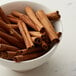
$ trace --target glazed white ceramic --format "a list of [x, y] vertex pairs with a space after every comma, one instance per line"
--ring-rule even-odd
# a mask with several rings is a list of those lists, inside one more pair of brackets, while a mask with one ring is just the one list
[[[52, 56], [50, 55], [54, 55], [52, 54], [56, 51], [56, 47], [58, 47], [59, 43], [57, 44], [48, 52], [42, 56], [35, 59], [30, 60], [21, 62], [19, 63], [15, 63], [17, 62], [7, 60], [0, 58], [0, 64], [6, 67], [16, 71], [21, 71], [19, 72], [30, 70], [39, 66], [46, 62], [48, 60], [50, 60], [48, 59]], [[16, 2], [8, 3], [6, 4], [1, 6], [6, 14], [9, 14], [11, 11], [16, 10], [17, 10], [21, 12], [25, 13], [24, 10], [25, 6], [31, 6], [35, 11], [41, 9], [45, 11], [47, 14], [47, 12], [51, 12], [50, 9], [44, 6], [37, 3], [25, 1], [21, 1], [19, 2], [20, 1]], [[59, 22], [56, 22], [55, 26], [57, 31], [63, 32], [62, 31], [62, 26], [61, 21], [57, 21]]]

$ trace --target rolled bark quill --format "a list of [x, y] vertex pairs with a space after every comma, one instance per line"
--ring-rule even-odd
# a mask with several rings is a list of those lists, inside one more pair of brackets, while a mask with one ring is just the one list
[[[8, 24], [6, 25], [11, 26], [11, 28], [15, 29], [14, 30], [20, 34], [20, 33], [17, 23], [21, 20], [17, 20], [16, 24]], [[14, 22], [13, 21], [13, 23], [14, 23]]]
[[5, 32], [6, 32], [4, 29], [0, 27], [0, 31]]
[[9, 27], [5, 22], [1, 21], [0, 22], [0, 27], [4, 29], [9, 33], [15, 37], [20, 41], [22, 41], [22, 39], [21, 35], [12, 28], [10, 24]]
[[56, 21], [60, 19], [60, 16], [59, 11], [54, 11], [56, 12], [48, 13], [47, 16], [51, 21]]
[[2, 55], [1, 56], [1, 51], [0, 54], [0, 59]]
[[34, 43], [38, 45], [42, 44], [41, 43], [41, 38], [35, 37], [31, 37], [33, 42]]
[[20, 19], [12, 15], [8, 15], [8, 17], [9, 21], [14, 23], [18, 23], [18, 22]]
[[0, 16], [0, 20], [4, 22], [1, 17]]
[[19, 62], [32, 59], [36, 58], [42, 55], [44, 53], [40, 52], [42, 53], [34, 53], [25, 55], [21, 55], [15, 56], [13, 60], [17, 62]]
[[0, 44], [10, 44], [2, 38], [0, 36]]
[[9, 19], [8, 18], [0, 6], [0, 16], [6, 23], [10, 23]]
[[34, 22], [37, 29], [37, 31], [39, 31], [43, 33], [44, 31], [45, 33], [45, 30], [43, 26], [39, 21], [36, 16], [32, 8], [28, 6], [26, 8], [25, 6], [25, 11], [32, 21]]
[[6, 53], [7, 52], [0, 52], [0, 57], [4, 59], [8, 59], [8, 57]]
[[35, 25], [28, 16], [24, 14], [17, 11], [13, 11], [12, 13], [13, 15], [18, 17], [27, 24], [29, 24], [27, 25], [35, 30], [37, 30], [37, 29]]
[[0, 21], [0, 28], [4, 29], [5, 31], [9, 33], [9, 28], [5, 22], [1, 20]]
[[1, 20], [2, 20], [1, 16], [0, 19]]
[[61, 32], [57, 32], [58, 37], [60, 38], [62, 34]]
[[43, 49], [40, 47], [34, 47], [30, 49], [27, 49], [17, 50], [18, 53], [23, 55], [32, 53], [43, 52]]
[[15, 29], [19, 29], [18, 28], [17, 24], [8, 24], [6, 25], [11, 26], [11, 28]]
[[8, 14], [7, 17], [18, 18], [12, 15], [13, 14]]
[[39, 19], [43, 25], [49, 37], [52, 42], [57, 43], [59, 42], [59, 39], [56, 33], [54, 27], [53, 29], [52, 23], [51, 23], [46, 15], [43, 10], [40, 10], [36, 12], [36, 15]]
[[11, 44], [20, 48], [24, 48], [24, 46], [21, 42], [20, 44], [20, 41], [18, 40], [14, 37], [5, 33], [0, 31], [0, 37], [4, 39]]
[[23, 39], [21, 35], [13, 29], [11, 29], [10, 32], [12, 36], [13, 36], [21, 42], [23, 43]]
[[13, 59], [15, 55], [16, 57], [17, 53], [18, 52], [13, 51], [6, 51], [7, 57], [7, 59]]
[[0, 51], [8, 51], [6, 50], [15, 51], [19, 49], [17, 47], [5, 44], [0, 44]]
[[45, 34], [47, 33], [41, 33], [37, 31], [29, 31], [29, 32], [31, 36], [40, 38], [44, 41], [49, 42], [49, 39], [47, 35]]
[[30, 35], [36, 37], [41, 38], [43, 34], [39, 33], [41, 32], [35, 31], [29, 31]]
[[49, 48], [48, 44], [44, 43], [46, 42], [44, 41], [43, 40], [41, 45], [42, 47], [45, 51], [48, 51]]
[[0, 20], [0, 28], [4, 29], [5, 31], [9, 33], [10, 28], [4, 21]]
[[29, 33], [25, 23], [21, 21], [19, 21], [18, 24], [18, 26], [23, 37], [26, 47], [26, 48], [30, 48], [35, 45], [33, 43], [31, 37]]

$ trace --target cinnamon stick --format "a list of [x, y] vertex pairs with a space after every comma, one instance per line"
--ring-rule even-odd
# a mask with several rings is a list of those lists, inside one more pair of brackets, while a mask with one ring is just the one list
[[23, 37], [26, 47], [27, 48], [29, 48], [35, 45], [33, 43], [31, 37], [29, 33], [25, 23], [21, 21], [19, 23], [18, 21], [18, 26]]
[[46, 41], [42, 41], [42, 45], [41, 43], [42, 48], [46, 51], [50, 48], [49, 47], [47, 43], [44, 42]]
[[41, 43], [41, 38], [35, 37], [31, 37], [33, 42], [34, 43], [40, 45]]
[[18, 29], [18, 28], [17, 24], [7, 24], [7, 25], [12, 27], [14, 29]]
[[40, 47], [34, 47], [30, 49], [27, 49], [17, 50], [18, 54], [22, 54], [23, 55], [32, 53], [43, 52], [43, 49]]
[[0, 44], [10, 44], [2, 38], [0, 36]]
[[43, 25], [46, 30], [47, 33], [51, 41], [56, 43], [60, 41], [59, 40], [55, 30], [52, 25], [52, 23], [51, 23], [43, 10], [40, 10], [36, 12], [36, 14], [39, 19]]
[[8, 51], [4, 52], [0, 52], [0, 58], [9, 59], [9, 60], [13, 60], [14, 56], [16, 56], [17, 52], [13, 51]]
[[27, 38], [29, 43], [30, 43], [30, 47], [34, 46], [34, 45], [32, 41], [32, 39], [27, 28], [26, 24], [23, 22], [21, 22], [22, 26]]
[[10, 23], [10, 20], [9, 22], [8, 18], [1, 7], [0, 8], [0, 16], [6, 23]]
[[12, 15], [12, 14], [8, 14], [7, 17], [9, 17], [18, 18]]
[[13, 36], [15, 37], [20, 41], [22, 41], [22, 39], [21, 35], [17, 32], [10, 26], [7, 25], [9, 24], [7, 24], [2, 21], [0, 21], [0, 27], [4, 29]]
[[12, 15], [8, 15], [8, 18], [10, 22], [14, 23], [18, 23], [18, 22], [20, 19]]
[[47, 16], [48, 18], [53, 21], [56, 21], [60, 19], [60, 16], [59, 11], [54, 11], [56, 12], [48, 13]]
[[36, 16], [32, 8], [28, 6], [26, 8], [25, 6], [25, 11], [32, 21], [34, 22], [37, 29], [37, 31], [44, 32], [45, 32], [45, 30], [43, 26], [39, 21]]
[[12, 45], [16, 46], [20, 48], [24, 48], [24, 45], [18, 40], [14, 37], [5, 33], [0, 31], [0, 37], [4, 39]]
[[29, 24], [27, 25], [35, 30], [37, 30], [37, 29], [35, 25], [28, 16], [24, 14], [17, 11], [13, 11], [12, 13], [13, 15], [18, 17], [27, 24]]
[[0, 52], [0, 57], [4, 59], [8, 59], [8, 57], [6, 53], [7, 52]]
[[36, 58], [42, 55], [44, 53], [40, 52], [42, 53], [34, 53], [25, 55], [21, 55], [15, 56], [13, 60], [17, 62], [19, 62], [32, 59]]
[[1, 20], [0, 21], [0, 28], [2, 28], [7, 32], [9, 32], [9, 28], [5, 22]]
[[0, 31], [5, 32], [7, 32], [5, 30], [0, 27]]
[[23, 43], [23, 39], [21, 35], [13, 29], [11, 29], [10, 32], [10, 34], [20, 41], [21, 42]]
[[39, 39], [42, 35], [40, 32], [36, 31], [29, 31], [30, 35], [35, 37], [39, 37]]
[[3, 21], [1, 17], [0, 16], [0, 20], [2, 20]]
[[17, 53], [18, 52], [13, 51], [6, 51], [7, 57], [7, 59], [13, 59], [15, 55], [16, 57]]
[[19, 49], [17, 47], [5, 44], [0, 44], [0, 51], [8, 51], [6, 50], [15, 51]]
[[0, 16], [0, 20], [4, 22], [1, 17]]
[[40, 38], [44, 41], [49, 42], [49, 39], [47, 35], [45, 34], [47, 33], [41, 33], [37, 31], [29, 31], [29, 32], [31, 36]]
[[58, 37], [60, 38], [62, 34], [61, 32], [57, 32]]
[[0, 54], [0, 59], [2, 55], [1, 56], [1, 51]]

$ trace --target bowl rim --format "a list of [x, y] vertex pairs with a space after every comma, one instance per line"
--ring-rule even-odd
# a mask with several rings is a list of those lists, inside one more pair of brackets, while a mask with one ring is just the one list
[[[16, 64], [20, 63], [18, 64], [22, 63], [26, 63], [35, 61], [43, 58], [53, 51], [55, 50], [53, 49], [56, 49], [60, 43], [62, 39], [62, 37], [61, 35], [60, 42], [56, 44], [47, 52], [39, 57], [38, 57], [34, 59], [24, 61], [20, 62], [16, 63], [18, 62], [8, 60], [6, 59], [0, 58], [0, 60], [10, 63], [14, 63]], [[1, 5], [0, 6], [2, 7], [6, 5], [14, 3], [12, 4], [16, 3], [21, 2], [24, 2], [33, 3], [39, 5], [40, 5], [49, 9], [51, 8], [47, 7], [44, 5], [43, 4], [31, 1], [13, 1], [11, 2], [5, 3]], [[61, 21], [61, 19], [58, 21], [60, 21], [61, 27], [61, 31], [59, 31], [63, 33], [63, 25]]]

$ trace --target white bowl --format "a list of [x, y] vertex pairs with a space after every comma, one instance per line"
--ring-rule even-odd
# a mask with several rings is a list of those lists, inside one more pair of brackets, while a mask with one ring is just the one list
[[[50, 60], [51, 55], [55, 52], [56, 48], [57, 47], [59, 43], [57, 44], [49, 51], [45, 54], [40, 57], [30, 60], [21, 62], [19, 63], [15, 63], [17, 62], [7, 60], [0, 58], [0, 64], [11, 69], [17, 71], [21, 71], [19, 72], [30, 70], [39, 66], [46, 62], [49, 58]], [[1, 6], [3, 9], [5, 13], [6, 11], [6, 14], [8, 14], [13, 10], [17, 10], [23, 12], [24, 12], [24, 7], [26, 6], [30, 6], [35, 10], [42, 9], [46, 12], [50, 12], [48, 11], [52, 10], [40, 4], [32, 2], [24, 1], [16, 1], [18, 2], [13, 2], [5, 4]], [[55, 26], [57, 31], [63, 32], [62, 31], [62, 26], [60, 21], [59, 20], [56, 24], [56, 26]], [[51, 6], [50, 5], [50, 7], [51, 7]]]

